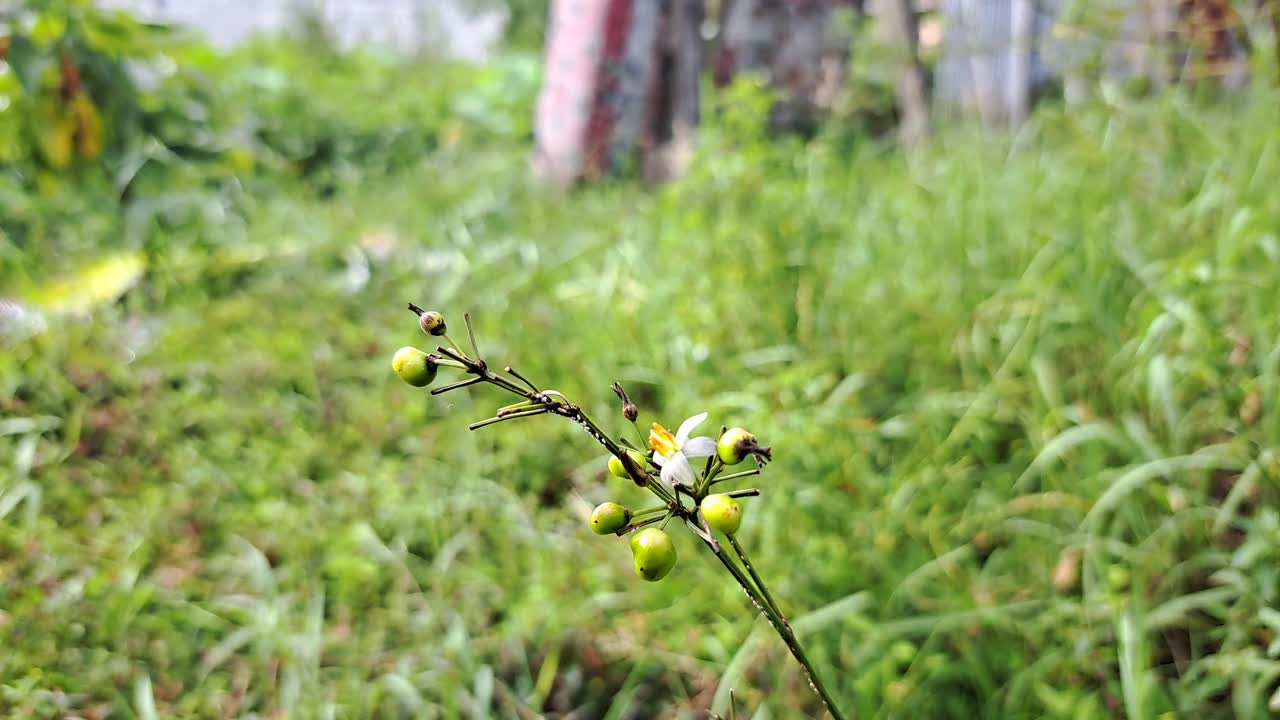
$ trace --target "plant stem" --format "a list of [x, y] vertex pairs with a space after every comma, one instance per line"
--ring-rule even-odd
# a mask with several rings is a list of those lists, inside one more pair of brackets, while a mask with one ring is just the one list
[[839, 710], [803, 649], [787, 621], [761, 595], [737, 565], [721, 551], [713, 541], [703, 538], [704, 543], [708, 546], [744, 590], [752, 602], [762, 613], [787, 646], [794, 658], [800, 663], [810, 685], [819, 696], [825, 707], [834, 720], [844, 720], [844, 716]]
[[718, 477], [715, 477], [708, 482], [708, 488], [722, 482], [726, 481], [759, 474], [762, 472], [759, 468], [755, 468], [755, 469], [733, 473], [731, 474]]
[[776, 602], [762, 579], [757, 572], [734, 535], [727, 535], [728, 541], [749, 573], [756, 586], [759, 590], [763, 598], [782, 622], [790, 627]]

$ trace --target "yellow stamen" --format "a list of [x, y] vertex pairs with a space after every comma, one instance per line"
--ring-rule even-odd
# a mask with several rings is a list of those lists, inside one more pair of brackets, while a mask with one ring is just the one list
[[649, 437], [649, 444], [652, 450], [658, 455], [663, 457], [667, 457], [675, 454], [679, 449], [674, 436], [671, 432], [655, 421], [652, 425]]

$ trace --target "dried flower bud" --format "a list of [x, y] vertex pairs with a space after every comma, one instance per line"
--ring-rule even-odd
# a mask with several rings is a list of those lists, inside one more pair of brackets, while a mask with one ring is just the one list
[[419, 325], [423, 332], [432, 336], [442, 336], [447, 332], [447, 328], [443, 315], [435, 311], [425, 311], [421, 308], [411, 303], [407, 307], [419, 317]]
[[640, 530], [631, 537], [630, 546], [633, 553], [634, 569], [637, 576], [649, 581], [657, 581], [666, 576], [675, 564], [677, 557], [673, 541], [667, 533], [657, 528], [648, 527]]
[[437, 365], [434, 360], [424, 352], [411, 346], [404, 346], [393, 355], [392, 367], [396, 374], [406, 383], [415, 387], [423, 387], [429, 385], [435, 378], [437, 371]]
[[593, 532], [600, 535], [606, 535], [615, 533], [626, 525], [630, 521], [631, 515], [630, 511], [624, 507], [614, 502], [606, 502], [597, 506], [593, 511], [590, 517], [590, 525]]
[[443, 315], [434, 311], [426, 311], [419, 318], [419, 325], [423, 332], [429, 335], [436, 336], [440, 336], [445, 334], [447, 330]]
[[[610, 456], [608, 463], [608, 467], [611, 474], [618, 478], [631, 479], [622, 462], [617, 456]], [[628, 449], [628, 453], [631, 458], [639, 467], [644, 468], [645, 457], [639, 453]]]
[[700, 503], [700, 510], [710, 527], [727, 535], [733, 535], [739, 529], [742, 518], [742, 512], [741, 505], [732, 497], [726, 494], [719, 493], [707, 495]]
[[624, 418], [631, 422], [635, 422], [638, 416], [638, 408], [631, 400], [629, 396], [619, 383], [615, 382], [611, 388], [623, 403], [623, 412]]
[[717, 452], [721, 461], [728, 465], [735, 465], [741, 462], [749, 455], [754, 455], [762, 461], [766, 462], [772, 459], [771, 448], [760, 446], [752, 433], [740, 427], [735, 427], [726, 431], [720, 438], [717, 444]]

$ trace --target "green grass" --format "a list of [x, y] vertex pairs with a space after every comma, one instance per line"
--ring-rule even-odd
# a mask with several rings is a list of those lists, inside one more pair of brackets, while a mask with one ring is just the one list
[[[544, 418], [470, 432], [464, 426], [508, 401], [485, 387], [437, 398], [397, 382], [388, 365], [396, 347], [424, 343], [404, 302], [474, 316], [483, 353], [579, 400], [622, 433], [609, 385], [622, 380], [650, 419], [670, 425], [705, 408], [714, 423], [747, 425], [776, 451], [739, 535], [841, 701], [861, 717], [1264, 717], [1280, 676], [1280, 237], [1280, 124], [1275, 93], [1264, 92], [1209, 110], [1173, 97], [1131, 106], [1043, 112], [1008, 145], [951, 130], [916, 157], [835, 136], [804, 146], [711, 130], [688, 178], [658, 191], [618, 182], [562, 195], [528, 182], [520, 143], [445, 143], [407, 170], [350, 184], [324, 201], [290, 185], [252, 205], [228, 245], [193, 254], [150, 248], [146, 275], [124, 297], [84, 318], [50, 316], [47, 332], [9, 345], [0, 360], [0, 708], [5, 717], [379, 717], [698, 717], [732, 686], [745, 717], [797, 717], [818, 711], [795, 662], [705, 551], [681, 534], [677, 569], [658, 585], [635, 579], [625, 541], [593, 536], [584, 519], [604, 499], [638, 504], [640, 491], [606, 475], [603, 453], [570, 423]], [[46, 279], [35, 266], [11, 274], [19, 295]]]

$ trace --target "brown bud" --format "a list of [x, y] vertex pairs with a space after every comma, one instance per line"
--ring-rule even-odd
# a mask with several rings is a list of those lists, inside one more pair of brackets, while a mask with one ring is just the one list
[[426, 311], [412, 303], [408, 303], [408, 309], [416, 314], [419, 319], [419, 325], [423, 332], [432, 336], [442, 336], [448, 331], [442, 314], [435, 311]]
[[634, 423], [638, 417], [638, 407], [633, 403], [628, 395], [619, 383], [615, 382], [611, 388], [623, 403], [623, 412], [624, 418]]

